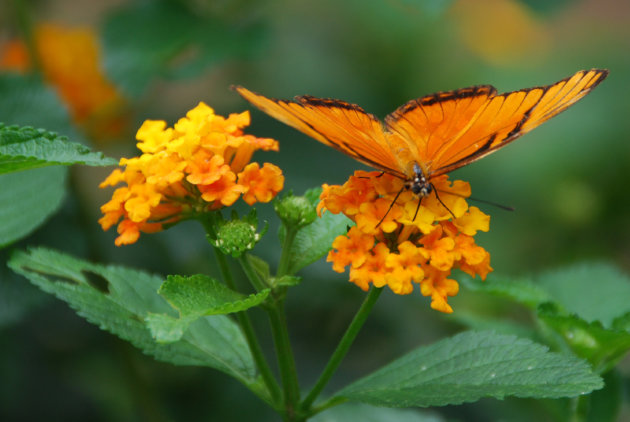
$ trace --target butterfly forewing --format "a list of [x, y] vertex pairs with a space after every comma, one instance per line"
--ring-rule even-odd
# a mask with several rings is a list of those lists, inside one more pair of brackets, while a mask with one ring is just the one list
[[367, 113], [360, 107], [343, 101], [328, 99], [321, 99], [309, 96], [296, 97], [295, 101], [287, 101], [268, 98], [250, 91], [242, 87], [236, 87], [237, 92], [251, 103], [269, 115], [338, 150], [368, 165], [385, 171], [401, 177], [406, 177], [399, 169], [399, 162], [385, 136], [381, 122], [372, 115]]
[[438, 152], [447, 142], [451, 141], [463, 130], [468, 127], [470, 122], [487, 103], [488, 99], [495, 95], [495, 88], [485, 85], [439, 93], [413, 100], [400, 107], [386, 118], [386, 123], [389, 131], [394, 134], [398, 134], [407, 140], [410, 149], [416, 153], [415, 161], [430, 167]]
[[[404, 131], [430, 152], [427, 157], [420, 156], [428, 169], [429, 175], [434, 176], [446, 173], [477, 160], [509, 143], [564, 110], [584, 96], [606, 77], [607, 70], [580, 71], [571, 77], [548, 86], [531, 88], [498, 95], [477, 98], [483, 100], [483, 104], [476, 103], [474, 109], [467, 105], [464, 99], [446, 100], [461, 102], [467, 106], [468, 113], [462, 113], [460, 105], [445, 107], [440, 102], [426, 103], [409, 113], [393, 114], [387, 125], [394, 130], [400, 127], [399, 123], [402, 119], [413, 123]], [[443, 113], [443, 119], [429, 128], [429, 134], [425, 134], [426, 128], [415, 123], [422, 120], [424, 115], [439, 115]], [[415, 135], [410, 135], [414, 127], [420, 128]]]

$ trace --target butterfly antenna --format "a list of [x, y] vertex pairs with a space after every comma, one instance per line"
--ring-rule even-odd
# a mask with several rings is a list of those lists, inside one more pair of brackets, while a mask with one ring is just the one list
[[[456, 217], [452, 211], [445, 205], [438, 194], [438, 190], [436, 189], [435, 188], [433, 184], [431, 184], [432, 187], [437, 199], [444, 208], [451, 214], [453, 218], [457, 218]], [[415, 216], [414, 219], [415, 221]]]
[[490, 201], [477, 198], [469, 197], [468, 199], [472, 200], [473, 201], [482, 203], [494, 206], [501, 209], [508, 211], [515, 211], [515, 208], [513, 207], [500, 204]]
[[[471, 200], [477, 202], [486, 204], [491, 205], [504, 210], [509, 211], [515, 211], [514, 207], [504, 205], [487, 200], [485, 200], [473, 197], [467, 197], [463, 195], [453, 192], [446, 191], [442, 191], [442, 193], [446, 193], [447, 194], [456, 196]], [[436, 196], [437, 194], [437, 189], [436, 191]]]
[[396, 202], [398, 198], [405, 188], [404, 185], [398, 192], [393, 200], [384, 216], [381, 219], [375, 227], [377, 229], [384, 220], [393, 207], [393, 206]]

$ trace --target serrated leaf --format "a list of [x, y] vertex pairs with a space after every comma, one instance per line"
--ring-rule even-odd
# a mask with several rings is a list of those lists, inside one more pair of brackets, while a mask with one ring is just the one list
[[243, 311], [260, 304], [266, 299], [270, 291], [269, 289], [247, 296], [243, 295], [228, 288], [223, 284], [205, 275], [195, 275], [190, 277], [178, 276], [169, 276], [159, 289], [159, 294], [167, 300], [179, 313], [179, 318], [175, 318], [169, 315], [151, 313], [146, 318], [147, 324], [154, 338], [159, 342], [173, 342], [178, 340], [183, 336], [190, 324], [202, 317], [213, 315], [226, 314]]
[[297, 233], [292, 246], [290, 254], [290, 263], [288, 273], [293, 274], [310, 264], [318, 260], [328, 253], [332, 247], [332, 243], [337, 236], [345, 234], [348, 227], [355, 224], [343, 214], [333, 214], [329, 212], [325, 212], [322, 216], [309, 225], [302, 228]]
[[538, 318], [560, 335], [576, 355], [589, 361], [593, 366], [595, 371], [600, 374], [609, 371], [621, 359], [625, 356], [630, 349], [630, 332], [623, 330], [616, 330], [603, 327], [599, 321], [589, 322], [583, 320], [574, 315], [563, 315], [555, 312], [553, 308], [546, 306], [539, 311]]
[[388, 421], [403, 422], [441, 422], [445, 420], [437, 414], [429, 411], [422, 411], [414, 409], [399, 409], [376, 407], [358, 403], [345, 403], [317, 415], [308, 420], [314, 422], [346, 422], [350, 421], [373, 422], [384, 422]]
[[475, 401], [483, 397], [503, 398], [508, 396], [542, 398], [574, 397], [602, 387], [603, 383], [600, 377], [592, 373], [587, 363], [572, 356], [549, 352], [546, 347], [514, 336], [502, 335], [491, 332], [466, 332], [425, 347], [421, 347], [340, 391], [337, 395], [350, 399], [378, 406], [395, 407], [417, 407], [440, 406]]
[[551, 299], [566, 309], [568, 313], [575, 314], [588, 322], [599, 321], [606, 327], [611, 327], [614, 319], [630, 312], [630, 277], [623, 273], [613, 265], [602, 263], [584, 263], [570, 267], [547, 272], [537, 277], [538, 285], [547, 291]]
[[0, 247], [4, 247], [26, 236], [38, 227], [59, 208], [65, 195], [67, 168], [57, 166], [43, 168], [20, 172], [0, 174], [0, 227]]
[[[218, 315], [201, 318], [192, 323], [180, 341], [168, 344], [160, 344], [154, 341], [143, 320], [149, 312], [167, 314], [173, 310], [157, 292], [163, 278], [123, 267], [96, 265], [55, 251], [42, 248], [33, 248], [27, 252], [15, 251], [9, 263], [10, 268], [29, 279], [33, 284], [65, 301], [83, 317], [89, 321], [127, 341], [159, 360], [181, 365], [205, 366], [215, 368], [233, 376], [253, 389], [264, 393], [245, 339], [237, 325], [226, 316]], [[93, 278], [106, 282], [107, 292], [99, 291]]]
[[69, 142], [66, 137], [61, 136], [43, 129], [36, 129], [31, 127], [7, 126], [0, 122], [0, 174], [54, 165], [62, 165], [81, 164], [95, 166], [117, 165], [117, 160], [105, 157], [102, 153], [91, 152], [89, 148], [76, 142]]

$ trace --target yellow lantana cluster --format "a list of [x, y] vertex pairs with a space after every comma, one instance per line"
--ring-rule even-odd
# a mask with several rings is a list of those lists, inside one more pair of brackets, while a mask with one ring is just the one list
[[242, 129], [250, 124], [249, 112], [229, 115], [228, 119], [215, 114], [213, 109], [201, 102], [171, 128], [166, 128], [166, 122], [146, 120], [137, 133], [138, 147], [143, 153], [140, 157], [120, 159], [120, 165], [125, 166], [125, 170], [115, 169], [99, 187], [114, 186], [122, 182], [128, 186], [117, 188], [111, 200], [100, 208], [104, 216], [98, 221], [105, 231], [117, 223], [119, 236], [116, 240], [116, 245], [135, 243], [141, 232], [153, 232], [161, 230], [166, 225], [232, 204], [240, 197], [248, 204], [271, 201], [283, 187], [284, 179], [280, 168], [267, 162], [262, 167], [257, 163], [250, 163], [252, 155], [257, 149], [278, 151], [278, 142], [268, 138], [259, 138], [243, 133]]
[[449, 182], [446, 175], [430, 179], [440, 198], [433, 193], [421, 199], [421, 205], [418, 210], [419, 197], [407, 190], [402, 191], [396, 200], [395, 196], [403, 189], [404, 181], [391, 175], [378, 172], [357, 171], [344, 185], [324, 186], [318, 207], [320, 213], [326, 210], [336, 214], [342, 212], [357, 224], [344, 235], [336, 238], [327, 259], [338, 273], [345, 271], [345, 267], [350, 266], [349, 280], [364, 290], [368, 290], [370, 283], [377, 287], [388, 286], [395, 294], [410, 294], [413, 290], [413, 283], [419, 283], [422, 295], [431, 297], [431, 308], [448, 313], [453, 311], [446, 298], [457, 294], [460, 285], [449, 277], [453, 268], [458, 268], [472, 276], [480, 275], [483, 280], [491, 270], [489, 253], [475, 244], [473, 236], [479, 231], [488, 231], [490, 217], [475, 207], [469, 207], [465, 198], [470, 195], [469, 183], [459, 181]]

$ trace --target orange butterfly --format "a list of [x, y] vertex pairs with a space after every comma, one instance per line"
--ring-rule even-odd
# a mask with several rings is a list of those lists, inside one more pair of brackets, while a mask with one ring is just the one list
[[495, 87], [484, 85], [437, 93], [409, 101], [387, 116], [384, 123], [358, 106], [339, 100], [300, 96], [293, 101], [268, 98], [241, 87], [234, 87], [240, 95], [267, 114], [344, 153], [361, 162], [405, 180], [405, 186], [421, 197], [432, 193], [431, 178], [444, 174], [471, 163], [501, 148], [564, 110], [585, 96], [608, 75], [608, 70], [593, 69], [578, 72], [551, 85], [519, 90], [497, 95]]

